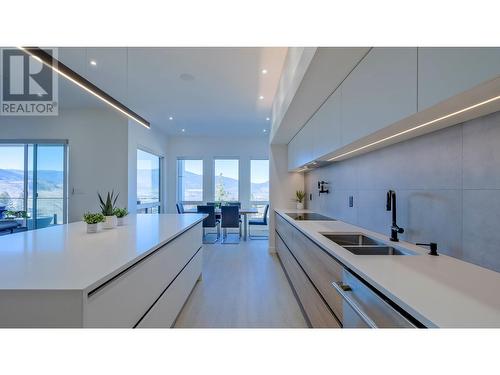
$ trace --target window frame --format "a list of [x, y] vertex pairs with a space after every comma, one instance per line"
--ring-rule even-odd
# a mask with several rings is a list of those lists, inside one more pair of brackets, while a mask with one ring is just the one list
[[215, 201], [216, 187], [216, 177], [215, 172], [216, 168], [215, 165], [217, 160], [236, 160], [238, 163], [238, 196], [236, 200], [241, 202], [241, 158], [239, 157], [224, 156], [222, 157], [216, 156], [218, 157], [213, 157], [212, 166], [212, 182], [213, 190], [211, 198]]
[[[269, 164], [269, 158], [258, 157], [254, 158], [252, 156], [249, 161], [249, 175], [250, 173], [249, 180], [250, 185], [249, 188], [249, 203], [251, 207], [264, 206], [268, 204], [269, 204], [269, 196], [267, 201], [255, 201], [251, 200], [252, 194], [251, 188], [252, 178], [252, 161], [257, 160], [257, 161], [261, 160], [265, 160], [268, 161], [268, 166]], [[268, 183], [269, 181], [269, 166], [268, 168]]]
[[[200, 157], [177, 157], [176, 164], [176, 203], [181, 203], [184, 205], [202, 205], [204, 201], [205, 189], [206, 189], [205, 182], [204, 163], [204, 159]], [[186, 201], [182, 200], [180, 187], [179, 182], [179, 161], [186, 161], [184, 160], [201, 161], [202, 163], [202, 201]]]
[[158, 202], [153, 202], [138, 204], [136, 204], [136, 211], [138, 214], [140, 210], [145, 210], [145, 213], [148, 213], [149, 210], [155, 207], [158, 207], [158, 213], [163, 213], [164, 209], [163, 204], [163, 188], [164, 190], [163, 181], [163, 174], [164, 156], [149, 149], [141, 146], [137, 146], [136, 151], [136, 202], [138, 201], [137, 186], [137, 173], [138, 169], [137, 160], [137, 151], [141, 151], [152, 155], [159, 158], [159, 162], [158, 166], [159, 170], [159, 193]]

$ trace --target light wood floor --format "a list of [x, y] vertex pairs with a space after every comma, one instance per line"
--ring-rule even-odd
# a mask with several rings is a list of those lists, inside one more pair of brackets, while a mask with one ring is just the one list
[[268, 240], [250, 240], [236, 245], [208, 244], [204, 246], [203, 278], [197, 284], [177, 320], [175, 328], [303, 328], [308, 327], [276, 255], [268, 254]]

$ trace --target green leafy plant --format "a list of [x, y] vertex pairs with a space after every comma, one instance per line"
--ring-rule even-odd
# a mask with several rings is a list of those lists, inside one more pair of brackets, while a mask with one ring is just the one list
[[9, 211], [5, 211], [5, 216], [9, 218], [27, 218], [28, 216], [26, 212], [27, 211], [19, 211], [7, 210]]
[[119, 195], [119, 192], [115, 197], [114, 195], [114, 191], [110, 192], [112, 193], [108, 192], [107, 195], [105, 202], [99, 193], [98, 194], [98, 195], [100, 203], [101, 211], [104, 216], [112, 216], [114, 215], [115, 205]]
[[128, 215], [128, 212], [126, 208], [115, 208], [113, 212], [115, 216], [119, 217], [117, 218], [122, 218]]
[[298, 203], [302, 203], [305, 197], [305, 192], [301, 190], [297, 190], [299, 191], [296, 191], [296, 199]]
[[96, 224], [105, 220], [104, 215], [101, 213], [92, 213], [88, 212], [84, 214], [83, 219], [87, 224]]

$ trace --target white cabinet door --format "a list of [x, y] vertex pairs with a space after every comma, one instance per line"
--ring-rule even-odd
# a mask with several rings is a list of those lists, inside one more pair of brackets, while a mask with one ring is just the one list
[[500, 76], [500, 48], [418, 48], [418, 106], [420, 111], [462, 92], [490, 79]]
[[289, 142], [288, 147], [288, 170], [291, 171], [296, 168], [298, 167], [297, 153], [298, 141], [298, 137], [296, 136]]
[[314, 129], [309, 121], [301, 130], [299, 134], [298, 133], [299, 138], [298, 159], [299, 165], [302, 166], [314, 160], [313, 157], [313, 133]]
[[341, 106], [342, 116], [342, 144], [346, 145], [395, 122], [413, 114], [417, 111], [417, 48], [373, 48], [342, 84]]
[[303, 166], [309, 162], [313, 160], [312, 157], [312, 132], [308, 122], [292, 140], [288, 145], [288, 169], [291, 170], [299, 168]]
[[313, 158], [316, 159], [334, 151], [341, 146], [341, 118], [340, 113], [341, 90], [339, 88], [332, 94], [316, 113], [312, 125], [313, 151]]

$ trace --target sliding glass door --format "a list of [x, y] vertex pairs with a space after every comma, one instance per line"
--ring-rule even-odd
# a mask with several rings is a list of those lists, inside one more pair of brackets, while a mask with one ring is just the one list
[[19, 223], [16, 231], [36, 229], [67, 223], [67, 143], [37, 143], [9, 144], [1, 143], [0, 148], [0, 212], [0, 221], [13, 220]]

